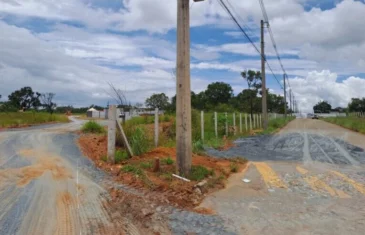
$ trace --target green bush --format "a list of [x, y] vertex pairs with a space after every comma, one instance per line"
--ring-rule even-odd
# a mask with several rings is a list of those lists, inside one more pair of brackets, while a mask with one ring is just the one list
[[147, 137], [145, 133], [145, 130], [141, 127], [136, 127], [134, 133], [131, 134], [131, 136], [130, 141], [132, 150], [135, 155], [140, 155], [148, 151], [150, 147], [150, 142]]
[[170, 165], [174, 164], [174, 160], [172, 159], [170, 158], [172, 157], [169, 157], [165, 159], [161, 159], [161, 163], [163, 164]]
[[199, 181], [211, 175], [214, 175], [214, 171], [213, 170], [209, 170], [203, 166], [192, 166], [190, 176], [189, 178], [192, 180]]
[[125, 151], [117, 150], [115, 153], [115, 162], [118, 163], [119, 163], [128, 159], [129, 159], [128, 153]]
[[196, 140], [198, 141], [194, 141], [193, 144], [193, 152], [199, 154], [197, 153], [202, 153], [200, 152], [204, 151], [204, 146], [202, 141], [200, 140]]
[[88, 133], [104, 133], [105, 131], [104, 127], [97, 123], [98, 122], [93, 121], [89, 121], [87, 122], [83, 125], [81, 129], [83, 131], [81, 132]]

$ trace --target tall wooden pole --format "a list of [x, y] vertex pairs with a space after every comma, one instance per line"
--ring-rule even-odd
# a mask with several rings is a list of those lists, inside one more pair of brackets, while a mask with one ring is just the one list
[[264, 42], [264, 22], [265, 21], [261, 20], [261, 67], [262, 85], [262, 106], [263, 124], [263, 129], [266, 130], [268, 125], [267, 114], [267, 101], [266, 84], [265, 65], [265, 61]]
[[191, 99], [190, 76], [190, 29], [189, 8], [190, 10], [189, 0], [178, 0], [177, 9], [177, 53], [176, 76], [176, 136], [177, 174], [186, 176], [190, 174], [192, 159], [192, 148], [191, 115]]

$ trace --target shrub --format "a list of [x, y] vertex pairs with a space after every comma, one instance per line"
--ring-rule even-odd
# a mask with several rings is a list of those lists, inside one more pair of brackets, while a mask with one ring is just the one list
[[161, 163], [163, 164], [170, 165], [174, 164], [174, 160], [172, 159], [170, 158], [172, 157], [169, 157], [165, 159], [161, 159]]
[[86, 122], [81, 128], [82, 132], [87, 133], [104, 133], [105, 131], [103, 127], [104, 126], [102, 126], [96, 122], [94, 121], [90, 121]]
[[204, 146], [202, 141], [200, 140], [196, 141], [194, 141], [193, 144], [193, 152], [199, 154], [197, 153], [202, 153], [200, 152], [204, 151]]
[[140, 155], [148, 151], [149, 149], [149, 144], [150, 144], [148, 139], [143, 128], [139, 127], [137, 127], [134, 132], [135, 133], [132, 133], [130, 141], [132, 150], [135, 155]]
[[231, 162], [230, 167], [231, 172], [235, 172], [234, 173], [238, 171], [238, 165], [236, 163], [232, 163]]
[[192, 180], [199, 181], [205, 178], [210, 175], [213, 175], [214, 173], [214, 171], [213, 170], [209, 170], [203, 166], [192, 166], [190, 175], [190, 179]]
[[115, 162], [118, 163], [119, 163], [128, 159], [129, 159], [128, 153], [125, 151], [117, 150], [115, 153]]

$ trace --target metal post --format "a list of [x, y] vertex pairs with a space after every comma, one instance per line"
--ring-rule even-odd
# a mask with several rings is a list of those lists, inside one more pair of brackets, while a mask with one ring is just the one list
[[216, 138], [218, 138], [218, 134], [217, 123], [218, 122], [217, 117], [217, 112], [214, 112], [214, 120], [215, 130], [215, 134]]
[[116, 107], [115, 105], [111, 105], [109, 106], [108, 115], [109, 118], [108, 123], [108, 139], [107, 148], [108, 146], [107, 155], [107, 161], [110, 163], [114, 163], [115, 159], [115, 153], [116, 133]]
[[159, 133], [159, 110], [157, 107], [155, 110], [155, 121], [154, 119], [155, 123], [154, 121], [155, 125], [155, 147], [159, 146], [158, 145]]
[[261, 20], [261, 67], [262, 85], [262, 105], [263, 123], [263, 129], [266, 130], [267, 128], [268, 123], [267, 118], [267, 102], [266, 83], [265, 66], [266, 56], [265, 58], [264, 45], [264, 22], [265, 21]]
[[204, 143], [204, 111], [201, 111], [201, 139]]
[[287, 110], [286, 95], [286, 75], [285, 73], [283, 77], [284, 83], [284, 117], [287, 118]]
[[177, 174], [186, 176], [190, 174], [192, 159], [192, 147], [191, 116], [191, 99], [190, 76], [190, 26], [189, 11], [190, 9], [189, 0], [178, 0], [177, 9], [177, 53], [176, 76], [176, 134]]

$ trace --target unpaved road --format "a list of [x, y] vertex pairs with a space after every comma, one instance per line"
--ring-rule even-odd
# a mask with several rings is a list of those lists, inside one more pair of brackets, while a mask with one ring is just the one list
[[[217, 212], [236, 233], [243, 234], [365, 234], [365, 136], [320, 120], [296, 119], [279, 133], [273, 136], [259, 136], [242, 139], [237, 141], [237, 146], [225, 152], [219, 152], [212, 150], [208, 152], [219, 157], [230, 157], [243, 156], [249, 159], [250, 163], [247, 169], [231, 178], [227, 188], [211, 195], [205, 199], [201, 206], [211, 208]], [[242, 182], [243, 178], [250, 179], [249, 183]]]
[[[103, 180], [104, 174], [96, 168], [88, 159], [83, 157], [75, 143], [76, 136], [68, 131], [80, 129], [82, 122], [74, 119], [72, 123], [59, 125], [42, 126], [18, 130], [0, 132], [0, 235], [23, 234], [32, 234], [36, 235], [49, 234], [69, 235], [76, 234], [133, 234], [133, 224], [115, 215], [111, 215], [108, 206], [108, 194], [105, 190]], [[126, 222], [131, 231], [124, 231]]]

